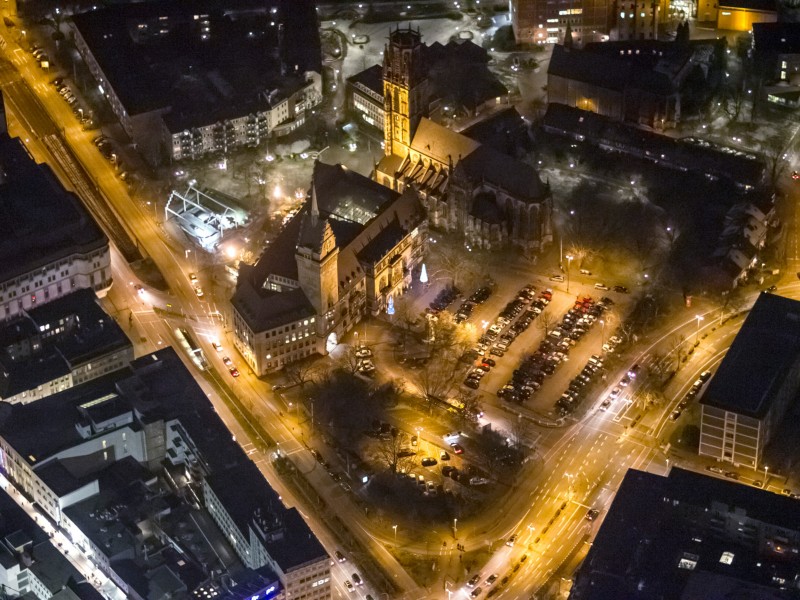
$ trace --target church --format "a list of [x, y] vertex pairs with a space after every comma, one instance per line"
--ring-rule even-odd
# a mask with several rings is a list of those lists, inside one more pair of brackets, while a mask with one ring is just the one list
[[466, 245], [486, 249], [516, 247], [529, 256], [538, 255], [552, 240], [552, 199], [549, 185], [543, 182], [533, 167], [462, 134], [451, 130], [426, 118], [431, 104], [430, 85], [424, 59], [424, 47], [419, 30], [399, 29], [392, 31], [384, 52], [383, 75], [384, 97], [384, 156], [375, 168], [374, 180], [398, 192], [412, 190], [419, 195], [428, 212], [429, 226], [463, 235]]

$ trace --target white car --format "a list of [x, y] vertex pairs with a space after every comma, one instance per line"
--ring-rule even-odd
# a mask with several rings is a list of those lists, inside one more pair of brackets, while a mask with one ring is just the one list
[[221, 344], [217, 341], [212, 341], [212, 346], [215, 350], [217, 352], [222, 352], [223, 348]]
[[618, 398], [621, 393], [621, 389], [618, 387], [614, 387], [608, 396], [612, 399], [614, 399]]
[[552, 281], [559, 282], [564, 282], [564, 276], [559, 274], [554, 274], [556, 275], [552, 275], [549, 279]]
[[460, 431], [456, 432], [449, 432], [443, 435], [444, 442], [445, 441], [449, 443], [454, 442], [458, 440], [462, 434], [462, 433], [463, 432]]
[[197, 297], [200, 298], [204, 297], [204, 293], [201, 287], [198, 286], [194, 288], [194, 292], [195, 291]]

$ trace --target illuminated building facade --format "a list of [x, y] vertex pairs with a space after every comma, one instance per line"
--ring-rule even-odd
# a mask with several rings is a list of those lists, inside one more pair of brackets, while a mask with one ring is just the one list
[[611, 39], [624, 40], [658, 39], [658, 27], [668, 20], [670, 13], [670, 0], [511, 0], [512, 25], [516, 40], [521, 43], [564, 43], [569, 25], [573, 43], [579, 45]]
[[717, 29], [735, 31], [750, 32], [754, 23], [773, 23], [778, 21], [777, 6], [775, 0], [720, 0], [717, 12]]
[[390, 297], [398, 297], [411, 285], [412, 273], [421, 267], [427, 236], [427, 221], [425, 211], [416, 194], [411, 192], [400, 194], [342, 166], [316, 162], [311, 189], [304, 208], [288, 223], [255, 265], [241, 265], [236, 290], [232, 298], [235, 346], [256, 374], [262, 375], [315, 353], [326, 354], [336, 346], [340, 338], [358, 324], [367, 312], [375, 315], [386, 310]]
[[520, 43], [562, 43], [565, 38], [567, 27], [571, 29], [573, 41], [579, 45], [590, 42], [607, 40], [613, 22], [611, 12], [615, 3], [611, 0], [516, 0], [510, 0], [512, 26], [516, 40]]
[[552, 240], [551, 220], [552, 204], [549, 186], [542, 181], [533, 167], [478, 141], [441, 125], [428, 118], [427, 108], [421, 100], [427, 96], [428, 78], [419, 31], [397, 29], [392, 32], [384, 53], [385, 155], [375, 169], [374, 177], [380, 183], [398, 192], [410, 191], [419, 195], [428, 212], [430, 225], [464, 236], [466, 244], [487, 249], [506, 245], [515, 246], [530, 256], [539, 252]]

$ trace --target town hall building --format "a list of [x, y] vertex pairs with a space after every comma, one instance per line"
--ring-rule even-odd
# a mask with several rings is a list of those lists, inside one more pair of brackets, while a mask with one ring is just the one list
[[427, 118], [430, 84], [423, 55], [424, 49], [419, 31], [398, 28], [392, 32], [384, 53], [383, 76], [385, 110], [384, 129], [385, 155], [375, 168], [374, 179], [399, 193], [411, 189], [418, 194], [426, 208], [430, 226], [462, 234], [466, 244], [486, 249], [515, 245], [528, 255], [538, 254], [552, 240], [552, 199], [549, 185], [542, 181], [533, 167], [462, 134], [451, 130]]
[[410, 287], [413, 276], [419, 277], [427, 236], [427, 222], [424, 208], [415, 193], [393, 191], [343, 166], [316, 162], [306, 205], [270, 244], [255, 265], [241, 264], [236, 290], [232, 299], [235, 346], [259, 377], [312, 354], [328, 354], [344, 334], [353, 329], [367, 313], [376, 315], [387, 310], [391, 298], [401, 295]]

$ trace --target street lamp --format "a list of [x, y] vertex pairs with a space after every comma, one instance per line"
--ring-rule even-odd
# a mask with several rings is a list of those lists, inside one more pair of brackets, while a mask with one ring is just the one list
[[766, 465], [764, 467], [765, 473], [764, 490], [768, 489], [768, 466]]
[[457, 518], [454, 518], [453, 523], [453, 531], [454, 539], [457, 539]]
[[569, 480], [568, 497], [571, 501], [572, 498], [573, 492], [573, 487], [574, 475], [569, 473], [565, 473], [565, 475], [568, 479]]
[[574, 257], [572, 254], [568, 254], [564, 257], [567, 259], [567, 268], [566, 272], [567, 276], [567, 286], [566, 290], [568, 294], [569, 292], [570, 280], [570, 271], [571, 261], [572, 261]]
[[705, 319], [704, 318], [704, 317], [700, 315], [696, 315], [695, 317], [697, 321], [696, 338], [696, 344], [699, 343], [699, 338], [700, 322]]
[[395, 545], [397, 542], [397, 531], [398, 525], [394, 524], [392, 527], [394, 531], [394, 537]]
[[601, 329], [601, 350], [604, 343], [604, 329], [605, 321], [606, 320], [600, 319]]

